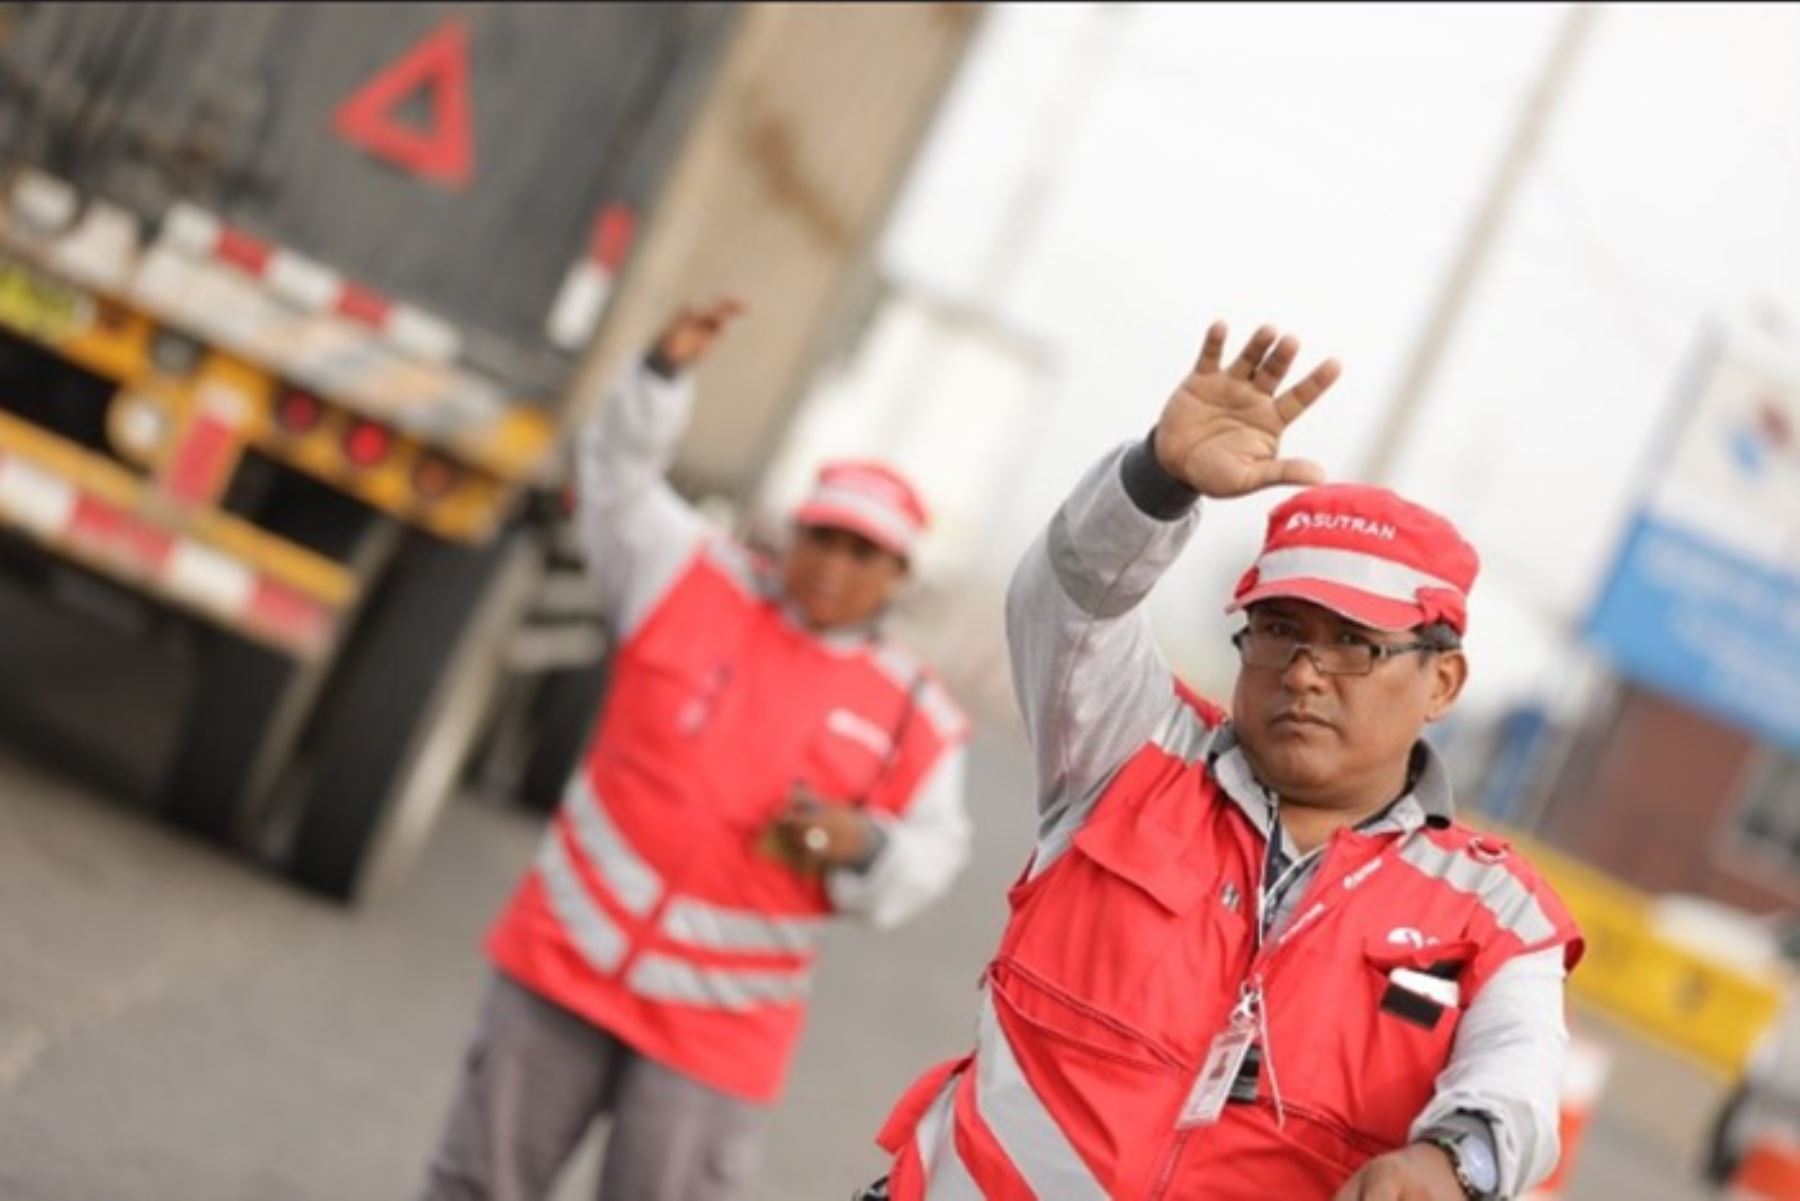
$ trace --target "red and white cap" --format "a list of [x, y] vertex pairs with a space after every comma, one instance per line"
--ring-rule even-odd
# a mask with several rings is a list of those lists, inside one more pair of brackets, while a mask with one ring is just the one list
[[898, 473], [884, 464], [866, 461], [838, 461], [821, 467], [811, 493], [795, 513], [795, 521], [802, 525], [844, 529], [859, 534], [903, 559], [909, 559], [928, 525], [928, 513], [916, 490]]
[[1467, 598], [1479, 569], [1478, 554], [1447, 519], [1380, 486], [1334, 483], [1302, 490], [1270, 513], [1264, 545], [1256, 563], [1240, 578], [1227, 613], [1273, 598], [1291, 598], [1316, 603], [1370, 628], [1395, 632], [1442, 620], [1462, 634], [1467, 626]]

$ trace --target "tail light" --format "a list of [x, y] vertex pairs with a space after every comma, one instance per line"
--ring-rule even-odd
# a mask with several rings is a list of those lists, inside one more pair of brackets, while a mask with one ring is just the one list
[[394, 436], [387, 428], [372, 421], [358, 420], [352, 424], [345, 434], [343, 442], [344, 455], [356, 466], [367, 468], [379, 465], [394, 449]]
[[323, 405], [317, 398], [308, 393], [291, 390], [286, 392], [278, 399], [275, 410], [276, 421], [281, 430], [292, 435], [302, 435], [308, 433], [318, 425], [323, 415]]

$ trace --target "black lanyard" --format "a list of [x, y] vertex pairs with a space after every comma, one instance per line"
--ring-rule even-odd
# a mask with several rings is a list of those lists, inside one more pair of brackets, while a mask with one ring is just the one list
[[[1298, 860], [1289, 861], [1284, 869], [1281, 862], [1287, 858], [1282, 850], [1283, 832], [1279, 817], [1279, 802], [1270, 804], [1270, 819], [1259, 891], [1259, 911], [1258, 915], [1259, 943], [1266, 940], [1279, 910], [1279, 898], [1274, 895], [1276, 887]], [[1409, 773], [1406, 790], [1402, 796], [1357, 824], [1354, 828], [1359, 831], [1369, 829], [1386, 819], [1400, 801], [1411, 795], [1417, 776], [1416, 770]]]
[[1273, 893], [1283, 874], [1282, 861], [1285, 857], [1282, 850], [1283, 831], [1280, 824], [1278, 805], [1271, 804], [1270, 809], [1270, 821], [1266, 841], [1262, 875], [1259, 885], [1259, 902], [1258, 911], [1259, 943], [1266, 939], [1278, 908], [1278, 900]]

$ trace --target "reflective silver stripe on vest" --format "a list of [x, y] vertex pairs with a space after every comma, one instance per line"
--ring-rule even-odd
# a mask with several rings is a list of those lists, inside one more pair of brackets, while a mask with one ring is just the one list
[[1502, 865], [1481, 863], [1455, 850], [1443, 848], [1422, 836], [1408, 838], [1400, 853], [1400, 858], [1426, 875], [1443, 881], [1458, 892], [1475, 895], [1499, 925], [1529, 945], [1551, 938], [1557, 931], [1536, 898], [1521, 881]]
[[735, 952], [805, 954], [813, 950], [826, 924], [824, 919], [805, 917], [772, 917], [749, 911], [719, 907], [687, 897], [677, 897], [670, 902], [663, 920], [663, 930], [675, 939], [698, 947]]
[[627, 948], [627, 937], [605, 914], [586, 891], [567, 855], [560, 832], [553, 827], [543, 840], [536, 861], [536, 866], [545, 895], [557, 921], [582, 956], [599, 971], [610, 972], [620, 966]]
[[1153, 733], [1152, 740], [1162, 750], [1188, 763], [1201, 759], [1211, 747], [1217, 732], [1216, 727], [1207, 726], [1187, 703], [1174, 699], [1169, 712]]
[[628, 988], [645, 999], [679, 1002], [702, 1007], [742, 1011], [764, 1004], [793, 1004], [805, 998], [810, 986], [810, 971], [789, 972], [716, 968], [700, 968], [670, 956], [652, 953], [643, 955], [629, 973]]
[[983, 1194], [974, 1181], [955, 1144], [954, 1129], [954, 1104], [956, 1092], [963, 1082], [960, 1074], [951, 1077], [920, 1121], [914, 1132], [915, 1145], [926, 1175], [925, 1201], [982, 1201]]
[[976, 1109], [1013, 1166], [1037, 1197], [1069, 1201], [1106, 1201], [1106, 1193], [1026, 1079], [1000, 1025], [991, 995], [984, 991], [978, 1030]]
[[647, 914], [656, 904], [662, 892], [662, 883], [657, 873], [637, 855], [606, 813], [588, 781], [585, 769], [577, 769], [565, 790], [563, 808], [571, 824], [577, 843], [590, 864], [603, 879], [625, 910], [638, 915]]

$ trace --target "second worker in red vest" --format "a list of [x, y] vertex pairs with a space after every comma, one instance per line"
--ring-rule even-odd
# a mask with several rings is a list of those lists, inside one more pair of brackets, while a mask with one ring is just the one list
[[628, 368], [579, 442], [579, 513], [591, 573], [615, 632], [606, 709], [529, 871], [487, 941], [496, 972], [427, 1189], [427, 1201], [538, 1201], [595, 1118], [612, 1117], [600, 1194], [635, 1201], [729, 1201], [743, 1193], [766, 1112], [780, 1092], [803, 1021], [821, 935], [834, 914], [854, 914], [879, 927], [898, 924], [943, 892], [967, 858], [969, 830], [961, 793], [966, 721], [934, 675], [883, 634], [880, 620], [902, 582], [927, 518], [906, 481], [878, 463], [831, 464], [795, 516], [792, 542], [776, 563], [712, 531], [663, 479], [692, 404], [688, 374], [739, 310], [722, 301], [678, 314], [645, 360]]
[[1279, 394], [1299, 345], [1262, 328], [1227, 367], [1217, 324], [1147, 440], [1109, 454], [1076, 488], [1016, 572], [1006, 611], [1015, 682], [1036, 755], [1041, 819], [1035, 852], [1009, 895], [1011, 918], [984, 978], [975, 1052], [925, 1074], [898, 1104], [879, 1140], [895, 1158], [890, 1176], [866, 1195], [911, 1200], [1457, 1201], [1515, 1196], [1549, 1173], [1557, 1157], [1557, 1093], [1566, 1041], [1562, 986], [1582, 947], [1565, 907], [1520, 856], [1455, 820], [1445, 768], [1420, 733], [1455, 703], [1469, 670], [1461, 646], [1477, 555], [1445, 519], [1382, 488], [1342, 485], [1306, 487], [1272, 511], [1262, 553], [1234, 590], [1240, 669], [1230, 714], [1186, 692], [1157, 653], [1142, 602], [1194, 529], [1200, 504], [1276, 486], [1319, 484], [1318, 466], [1279, 457], [1281, 435], [1337, 378], [1331, 361]]

